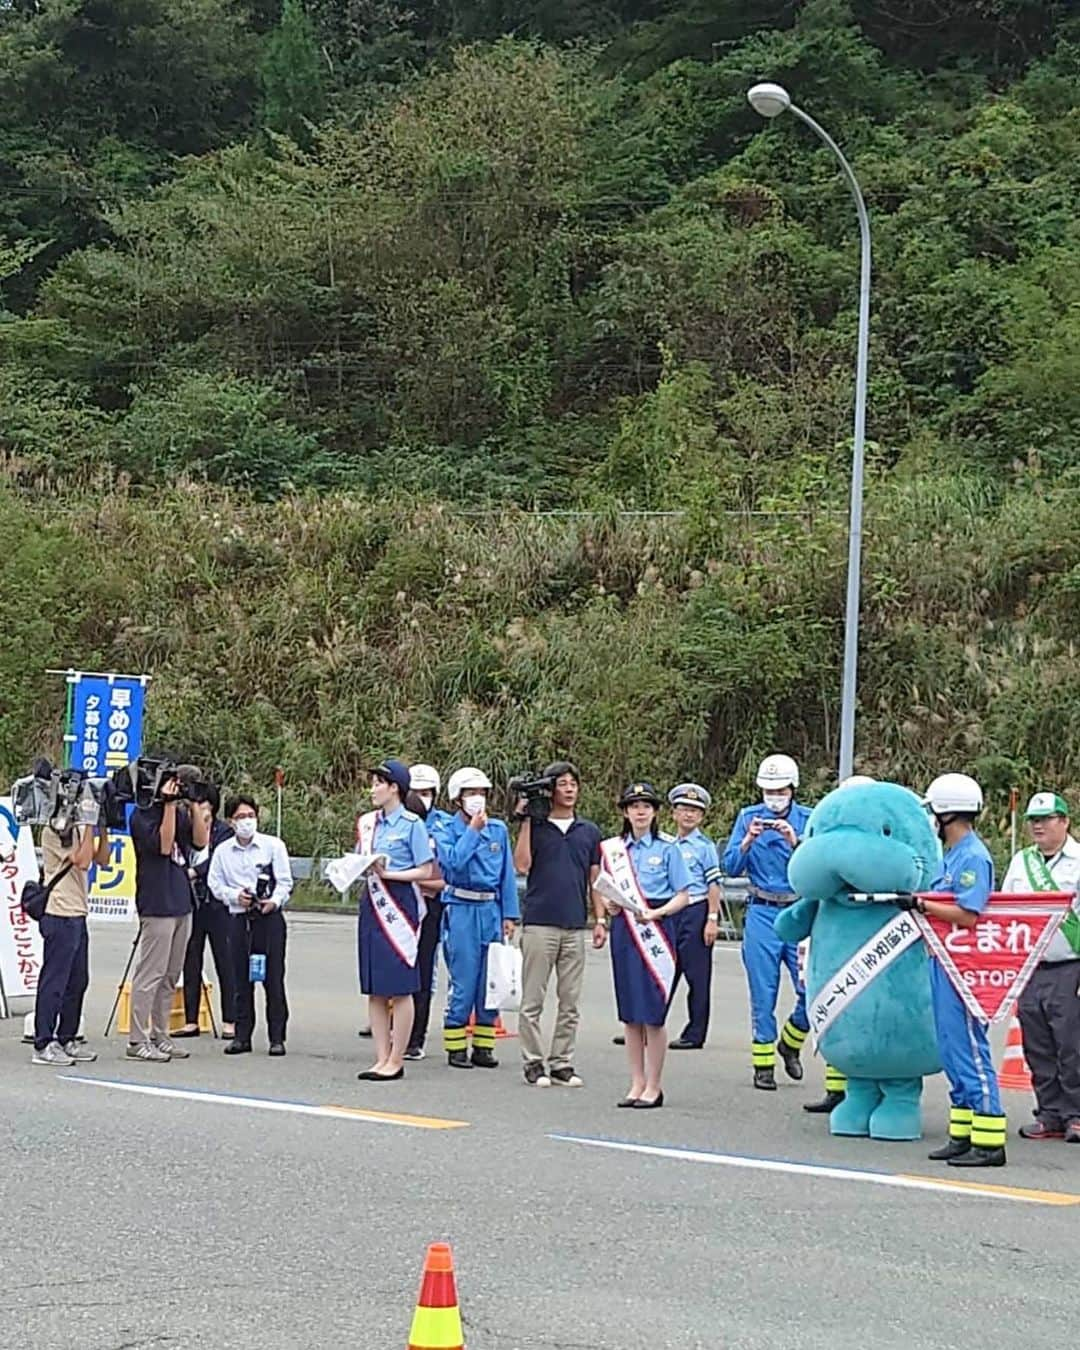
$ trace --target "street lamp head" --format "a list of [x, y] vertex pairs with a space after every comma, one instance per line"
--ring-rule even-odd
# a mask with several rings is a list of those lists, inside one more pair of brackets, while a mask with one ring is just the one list
[[768, 119], [775, 118], [790, 108], [792, 100], [787, 90], [781, 85], [769, 82], [754, 85], [748, 92], [748, 101], [758, 114]]

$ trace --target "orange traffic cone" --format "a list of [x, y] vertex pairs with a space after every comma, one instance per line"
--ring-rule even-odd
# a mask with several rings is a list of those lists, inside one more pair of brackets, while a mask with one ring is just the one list
[[413, 1318], [407, 1350], [464, 1350], [463, 1332], [458, 1301], [451, 1248], [445, 1243], [429, 1244], [423, 1271], [417, 1306]]
[[[508, 1030], [501, 1021], [501, 1016], [497, 1015], [495, 1023], [495, 1035], [496, 1039], [510, 1038], [515, 1038], [517, 1033]], [[475, 1013], [470, 1013], [466, 1029], [470, 1035], [475, 1027]]]
[[1015, 1012], [1010, 1020], [1004, 1052], [998, 1076], [999, 1087], [1006, 1090], [1031, 1091], [1033, 1086], [1030, 1070], [1024, 1055], [1021, 1026]]

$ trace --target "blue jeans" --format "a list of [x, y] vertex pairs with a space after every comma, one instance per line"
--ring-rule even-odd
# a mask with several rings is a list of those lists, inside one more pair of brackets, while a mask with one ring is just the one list
[[83, 1003], [89, 980], [88, 957], [88, 931], [85, 917], [61, 917], [46, 913], [40, 920], [44, 951], [35, 1004], [35, 1048], [42, 1051], [54, 1039], [64, 1044], [76, 1037], [81, 1018]]

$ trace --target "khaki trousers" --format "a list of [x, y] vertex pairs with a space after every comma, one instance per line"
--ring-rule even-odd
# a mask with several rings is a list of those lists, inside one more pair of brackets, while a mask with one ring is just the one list
[[[524, 1062], [546, 1061], [551, 1069], [572, 1067], [579, 1019], [579, 1005], [585, 970], [585, 932], [583, 928], [567, 929], [542, 925], [528, 925], [522, 929], [521, 948], [523, 956], [522, 1001], [517, 1028]], [[558, 1008], [549, 1057], [545, 1055], [541, 1037], [541, 1018], [550, 977], [555, 970]]]
[[167, 1037], [173, 997], [182, 970], [191, 930], [192, 917], [190, 913], [182, 917], [145, 917], [141, 919], [139, 942], [132, 982], [131, 1011], [129, 1042], [134, 1045], [155, 1038]]

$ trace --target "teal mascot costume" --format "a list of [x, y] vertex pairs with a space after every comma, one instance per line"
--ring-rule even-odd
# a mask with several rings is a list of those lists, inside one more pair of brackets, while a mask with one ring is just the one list
[[[919, 799], [905, 787], [877, 782], [834, 790], [813, 810], [802, 843], [789, 861], [789, 885], [801, 898], [777, 916], [776, 933], [787, 943], [811, 938], [806, 978], [808, 1008], [823, 1010], [853, 957], [879, 932], [895, 941], [900, 910], [892, 903], [855, 900], [856, 894], [926, 890], [936, 868], [941, 848]], [[830, 1115], [831, 1134], [889, 1140], [920, 1139], [922, 1078], [941, 1070], [932, 1010], [927, 949], [920, 937], [851, 996], [852, 981], [841, 998], [845, 1006], [823, 1027], [818, 1044], [824, 1058], [848, 1076], [847, 1097]], [[882, 962], [870, 955], [865, 962], [868, 968]]]

